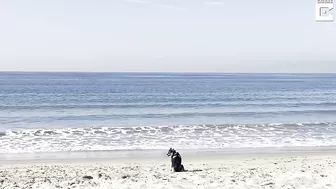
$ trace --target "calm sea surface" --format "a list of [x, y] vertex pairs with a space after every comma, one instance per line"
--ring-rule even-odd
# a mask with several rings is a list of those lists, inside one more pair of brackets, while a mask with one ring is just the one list
[[336, 74], [193, 74], [171, 73], [8, 73], [0, 72], [0, 153], [48, 152], [57, 151], [131, 150], [136, 149], [165, 149], [171, 146], [181, 149], [222, 148], [319, 146], [331, 146], [336, 144]]

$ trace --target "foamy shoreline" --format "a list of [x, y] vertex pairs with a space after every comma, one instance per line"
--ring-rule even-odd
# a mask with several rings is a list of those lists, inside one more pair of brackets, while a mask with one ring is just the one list
[[0, 128], [0, 153], [23, 153], [61, 151], [107, 151], [126, 150], [149, 149], [162, 149], [162, 147], [173, 146], [180, 149], [217, 148], [225, 149], [228, 148], [273, 148], [298, 146], [302, 147], [317, 146], [330, 146], [336, 144], [335, 131], [336, 122], [308, 122], [304, 123], [298, 122], [294, 123], [277, 123], [235, 124], [211, 124], [167, 125], [128, 126], [92, 127], [68, 127], [63, 126], [59, 128], [51, 126], [44, 128], [35, 127], [18, 129], [10, 128], [2, 133]]
[[241, 155], [217, 155], [205, 156], [199, 155], [193, 156], [185, 155], [183, 162], [188, 172], [178, 173], [171, 173], [169, 169], [169, 158], [165, 157], [147, 158], [144, 157], [114, 158], [109, 159], [103, 158], [49, 160], [23, 160], [0, 165], [0, 188], [8, 189], [17, 188], [46, 188], [50, 189], [59, 188], [81, 188], [85, 189], [94, 188], [100, 189], [117, 188], [133, 188], [137, 189], [142, 188], [247, 188], [305, 188], [309, 189], [322, 188], [336, 188], [336, 158], [335, 151], [316, 151], [313, 153], [306, 152], [296, 153], [259, 154]]

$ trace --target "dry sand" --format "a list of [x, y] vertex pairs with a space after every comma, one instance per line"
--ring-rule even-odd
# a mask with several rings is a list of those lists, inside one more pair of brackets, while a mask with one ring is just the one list
[[183, 162], [188, 172], [178, 173], [174, 173], [170, 172], [169, 163], [169, 158], [148, 160], [139, 159], [127, 160], [107, 160], [103, 161], [98, 159], [92, 160], [60, 162], [38, 163], [26, 161], [20, 163], [0, 165], [0, 188], [12, 189], [15, 188], [49, 189], [60, 188], [76, 188], [85, 189], [98, 188], [102, 189], [145, 188], [156, 189], [165, 188], [169, 189], [176, 188], [178, 189], [183, 188], [191, 189], [202, 188], [235, 188], [243, 189], [272, 188], [301, 189], [305, 188], [310, 189], [336, 188], [336, 156], [323, 154], [319, 155], [312, 155], [272, 156], [250, 157], [231, 157], [185, 158]]

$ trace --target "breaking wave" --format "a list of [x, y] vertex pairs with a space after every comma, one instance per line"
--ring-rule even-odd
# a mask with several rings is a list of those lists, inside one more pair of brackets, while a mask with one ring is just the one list
[[31, 129], [15, 130], [8, 130], [4, 132], [0, 132], [0, 153], [23, 153], [46, 152], [68, 151], [127, 150], [152, 149], [165, 149], [172, 146], [179, 149], [225, 148], [242, 148], [285, 147], [316, 146], [331, 146], [336, 144], [336, 123], [306, 123], [284, 124], [279, 123], [263, 124], [248, 124], [240, 125], [236, 124], [208, 125], [186, 125], [164, 126], [145, 126], [123, 127], [102, 127], [80, 128]]

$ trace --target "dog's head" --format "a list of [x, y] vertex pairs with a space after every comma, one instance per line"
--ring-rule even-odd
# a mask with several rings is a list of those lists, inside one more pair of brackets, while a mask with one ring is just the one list
[[168, 157], [173, 155], [177, 152], [172, 148], [171, 147], [168, 151], [167, 155]]

